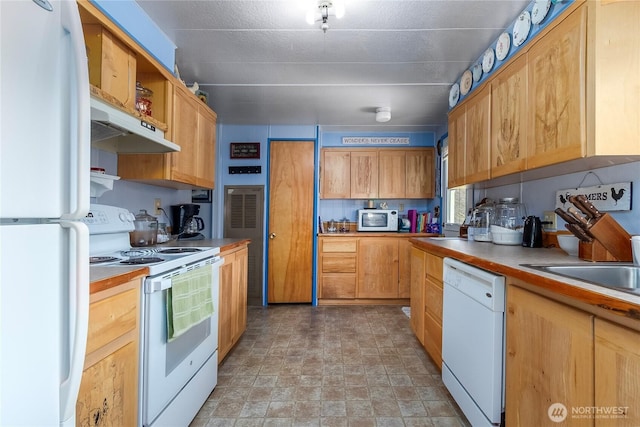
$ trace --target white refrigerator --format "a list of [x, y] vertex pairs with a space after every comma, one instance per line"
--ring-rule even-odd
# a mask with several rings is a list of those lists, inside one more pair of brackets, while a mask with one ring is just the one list
[[22, 0], [0, 0], [0, 426], [42, 426], [75, 425], [75, 408], [83, 367], [87, 335], [89, 290], [88, 229], [79, 219], [85, 216], [89, 209], [90, 117], [87, 56], [76, 1]]

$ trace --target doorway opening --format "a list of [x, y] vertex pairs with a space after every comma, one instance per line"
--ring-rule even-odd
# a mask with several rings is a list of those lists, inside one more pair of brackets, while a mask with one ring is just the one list
[[261, 306], [263, 299], [263, 279], [262, 268], [264, 260], [263, 242], [264, 234], [264, 186], [224, 186], [224, 225], [223, 238], [246, 238], [251, 239], [248, 250], [247, 304], [253, 306]]

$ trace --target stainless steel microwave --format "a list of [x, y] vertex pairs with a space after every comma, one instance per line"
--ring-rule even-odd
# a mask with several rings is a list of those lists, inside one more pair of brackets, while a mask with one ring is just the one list
[[378, 209], [358, 209], [357, 226], [357, 231], [398, 231], [398, 210]]

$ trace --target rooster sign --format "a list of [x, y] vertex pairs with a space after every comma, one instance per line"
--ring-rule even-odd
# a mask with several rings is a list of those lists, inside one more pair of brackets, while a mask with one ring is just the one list
[[631, 182], [619, 183], [589, 187], [559, 190], [556, 193], [556, 208], [560, 208], [565, 209], [571, 205], [567, 198], [572, 195], [585, 195], [594, 206], [601, 212], [622, 211], [631, 210]]

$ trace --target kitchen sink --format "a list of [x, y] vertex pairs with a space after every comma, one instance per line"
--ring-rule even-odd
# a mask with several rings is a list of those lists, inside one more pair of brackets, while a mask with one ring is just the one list
[[571, 264], [549, 264], [545, 265], [539, 264], [520, 264], [523, 266], [547, 272], [574, 279], [581, 280], [606, 287], [640, 295], [640, 266], [624, 263], [609, 263]]

